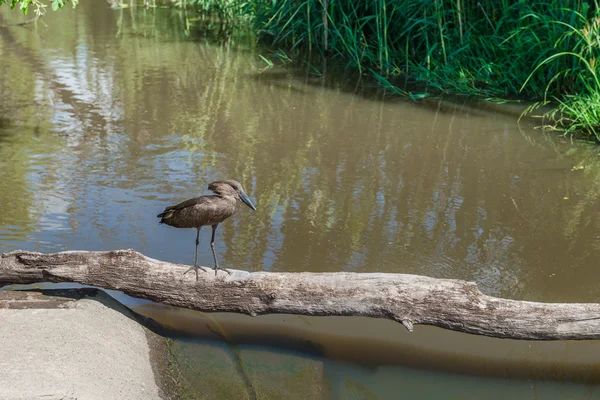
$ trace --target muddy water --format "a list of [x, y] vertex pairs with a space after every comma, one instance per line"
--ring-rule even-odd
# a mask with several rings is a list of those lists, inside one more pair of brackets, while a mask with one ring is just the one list
[[[431, 101], [418, 105], [401, 101], [385, 101], [368, 91], [350, 89], [342, 77], [322, 78], [289, 69], [267, 68], [251, 40], [231, 36], [226, 47], [212, 43], [217, 32], [185, 31], [191, 16], [179, 11], [112, 10], [100, 0], [49, 15], [35, 27], [0, 29], [0, 205], [0, 252], [18, 248], [48, 252], [72, 249], [99, 250], [133, 248], [152, 257], [185, 264], [193, 261], [194, 232], [158, 225], [155, 215], [167, 205], [205, 192], [208, 181], [227, 178], [240, 179], [259, 210], [253, 214], [245, 208], [218, 229], [217, 248], [223, 265], [247, 270], [401, 272], [474, 280], [485, 293], [509, 298], [544, 301], [597, 301], [600, 294], [600, 167], [596, 148], [561, 140], [533, 129], [530, 121], [517, 126], [513, 107], [485, 110], [462, 103]], [[174, 343], [192, 397], [330, 398], [397, 398], [400, 394], [438, 398], [504, 398], [508, 392], [515, 398], [592, 398], [597, 391], [598, 342], [541, 344], [484, 339], [421, 327], [410, 337], [396, 325], [384, 321], [266, 317], [249, 321], [242, 317], [202, 314], [144, 305], [137, 310], [181, 330], [189, 336]], [[201, 264], [212, 265], [208, 230], [201, 232]], [[0, 8], [5, 23], [17, 21], [19, 15]]]

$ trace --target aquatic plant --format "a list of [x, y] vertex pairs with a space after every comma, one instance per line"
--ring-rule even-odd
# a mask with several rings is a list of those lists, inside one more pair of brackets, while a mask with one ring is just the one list
[[577, 132], [599, 138], [597, 127], [600, 123], [595, 105], [600, 93], [595, 74], [599, 37], [599, 15], [597, 2], [533, 0], [472, 1], [458, 0], [359, 0], [353, 1], [321, 0], [195, 0], [204, 9], [219, 9], [228, 17], [250, 19], [254, 28], [264, 36], [270, 36], [275, 45], [325, 54], [373, 78], [378, 84], [394, 93], [410, 97], [414, 99], [437, 93], [449, 93], [493, 99], [520, 99], [536, 101], [527, 111], [531, 112], [541, 105], [550, 102], [556, 107], [545, 115], [551, 125], [568, 133]]
[[[562, 25], [568, 29], [559, 39], [555, 45], [556, 52], [539, 63], [522, 86], [526, 87], [530, 78], [547, 65], [563, 61], [571, 64], [570, 68], [564, 67], [549, 79], [543, 100], [536, 102], [525, 111], [527, 112], [549, 103], [558, 104], [555, 108], [545, 113], [544, 117], [549, 120], [553, 128], [562, 130], [567, 134], [574, 132], [581, 132], [600, 141], [600, 78], [598, 74], [598, 64], [597, 60], [600, 52], [600, 13], [596, 9], [592, 18], [588, 19], [583, 15], [577, 13], [575, 23], [570, 24], [560, 21], [551, 21], [552, 24]], [[551, 86], [556, 82], [569, 86], [560, 87], [553, 91]]]

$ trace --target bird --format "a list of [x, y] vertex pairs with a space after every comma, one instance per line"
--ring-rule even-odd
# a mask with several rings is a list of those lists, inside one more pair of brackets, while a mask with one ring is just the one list
[[206, 270], [198, 265], [198, 250], [200, 229], [204, 226], [212, 226], [212, 235], [210, 244], [214, 260], [216, 276], [219, 269], [231, 274], [227, 269], [219, 267], [215, 250], [215, 233], [219, 224], [235, 213], [237, 200], [241, 201], [254, 211], [257, 210], [245, 192], [241, 184], [234, 180], [221, 180], [212, 182], [207, 186], [215, 195], [206, 195], [192, 198], [175, 205], [166, 207], [157, 217], [161, 218], [159, 223], [178, 228], [193, 228], [197, 229], [196, 242], [196, 249], [194, 265], [184, 273], [194, 270], [196, 274], [196, 280], [198, 280], [198, 269]]

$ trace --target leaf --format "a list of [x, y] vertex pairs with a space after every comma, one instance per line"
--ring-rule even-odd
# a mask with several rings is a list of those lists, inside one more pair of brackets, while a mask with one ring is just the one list
[[27, 15], [28, 11], [28, 6], [30, 1], [26, 0], [25, 0], [21, 2], [20, 7], [20, 8], [25, 16]]
[[274, 66], [273, 62], [272, 62], [263, 56], [259, 54], [259, 57], [267, 64], [269, 68]]
[[52, 10], [55, 11], [56, 11], [64, 6], [64, 4], [63, 0], [53, 0], [52, 3]]

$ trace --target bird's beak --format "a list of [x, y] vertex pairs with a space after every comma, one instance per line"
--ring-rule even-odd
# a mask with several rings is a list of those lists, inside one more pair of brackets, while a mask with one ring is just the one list
[[240, 198], [243, 203], [244, 203], [250, 208], [255, 211], [257, 210], [248, 197], [244, 192], [240, 192], [239, 195]]

